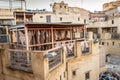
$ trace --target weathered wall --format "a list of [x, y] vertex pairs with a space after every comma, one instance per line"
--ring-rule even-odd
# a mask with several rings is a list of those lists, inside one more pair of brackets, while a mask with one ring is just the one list
[[66, 14], [66, 15], [70, 14], [74, 15], [73, 14], [75, 15], [80, 14], [82, 19], [86, 20], [86, 23], [89, 19], [89, 17], [90, 11], [84, 10], [86, 9], [75, 7], [71, 7], [67, 5], [69, 4], [67, 4], [62, 1], [59, 3], [54, 3], [53, 8], [53, 12], [56, 14]]
[[[78, 54], [79, 58], [69, 60], [68, 63], [67, 68], [68, 66], [68, 80], [85, 80], [85, 74], [86, 72], [90, 72], [90, 80], [99, 80], [99, 53], [98, 44], [93, 44], [92, 49], [92, 53], [90, 54], [82, 55], [80, 51], [80, 45], [78, 45], [77, 49], [79, 52], [79, 56]], [[76, 76], [74, 76], [72, 75], [72, 71], [76, 71]]]
[[[33, 18], [33, 22], [46, 22], [46, 16], [51, 16], [51, 22], [55, 23], [58, 22], [66, 22], [79, 23], [84, 23], [84, 20], [82, 19], [80, 14], [58, 14], [48, 13], [44, 14], [38, 13], [34, 15]], [[62, 20], [59, 19], [62, 18]], [[78, 20], [78, 18], [79, 18], [79, 19]]]
[[[10, 63], [9, 61], [8, 50], [8, 45], [7, 45], [3, 47], [7, 49], [2, 53], [1, 57], [2, 55], [3, 64], [4, 68], [3, 66], [4, 77], [3, 75], [0, 75], [1, 76], [0, 79], [1, 80], [2, 76], [4, 78], [3, 80], [57, 80], [55, 79], [60, 80], [60, 79], [63, 80], [85, 80], [85, 73], [89, 71], [90, 73], [90, 79], [93, 80], [98, 80], [99, 76], [99, 47], [98, 43], [94, 44], [93, 42], [92, 45], [91, 52], [92, 53], [83, 55], [81, 52], [81, 47], [80, 42], [77, 42], [77, 47], [75, 53], [77, 50], [76, 56], [72, 58], [66, 60], [66, 58], [65, 53], [61, 54], [63, 55], [62, 59], [62, 63], [51, 70], [48, 67], [48, 59], [43, 57], [45, 56], [44, 55], [48, 53], [49, 52], [42, 51], [44, 52], [31, 52], [32, 60], [32, 65], [33, 73], [29, 73], [18, 70], [13, 69], [9, 69], [8, 67]], [[72, 73], [73, 70], [76, 70], [76, 76], [73, 76]]]
[[[120, 56], [120, 40], [113, 40], [110, 39], [106, 40], [102, 40], [100, 41], [105, 43], [104, 44], [106, 47], [106, 54], [110, 54], [116, 56]], [[114, 46], [113, 44], [114, 41]]]
[[113, 1], [108, 3], [103, 4], [103, 10], [105, 11], [110, 9], [115, 8], [115, 7], [120, 5], [120, 1], [118, 0], [117, 1]]
[[11, 69], [8, 68], [8, 67], [10, 63], [9, 58], [8, 54], [9, 56], [8, 49], [8, 44], [5, 44], [3, 47], [3, 48], [1, 56], [2, 58], [1, 57], [3, 66], [2, 69], [3, 67], [3, 71], [4, 77], [3, 75], [4, 79], [2, 80], [27, 80], [25, 79], [29, 80], [33, 80], [34, 78], [33, 74], [27, 73], [22, 71]]
[[104, 71], [105, 71], [106, 60], [106, 56], [105, 51], [106, 53], [106, 47], [102, 45], [100, 45], [99, 48], [100, 52], [99, 55], [100, 67], [100, 73]]
[[14, 19], [14, 15], [13, 14], [14, 11], [22, 11], [24, 10], [18, 9], [10, 9], [12, 10], [8, 9], [0, 9], [0, 19]]

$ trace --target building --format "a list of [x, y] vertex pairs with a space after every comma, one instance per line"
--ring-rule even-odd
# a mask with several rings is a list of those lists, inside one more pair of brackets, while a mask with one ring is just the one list
[[120, 6], [120, 0], [115, 0], [117, 1], [113, 1], [108, 3], [103, 4], [103, 9], [104, 11], [114, 8], [118, 6]]
[[[105, 57], [104, 52], [102, 52], [105, 48], [102, 47], [104, 46], [99, 46], [98, 42], [94, 40], [93, 41], [92, 35], [93, 37], [92, 33], [89, 33], [90, 38], [85, 38], [86, 28], [84, 24], [89, 22], [90, 17], [90, 12], [81, 8], [73, 7], [69, 7], [68, 4], [67, 4], [62, 1], [61, 3], [54, 3], [53, 8], [53, 12], [43, 11], [20, 11], [16, 11], [10, 12], [13, 22], [11, 27], [9, 27], [9, 44], [7, 43], [0, 43], [0, 80], [80, 80], [78, 79], [85, 80], [98, 80], [99, 78], [99, 73], [105, 69]], [[104, 15], [102, 12], [100, 17], [103, 17]], [[13, 9], [9, 10], [12, 11]]]
[[[96, 21], [94, 21], [94, 17], [93, 19], [89, 25], [87, 27], [87, 31], [92, 31], [94, 34], [94, 38], [100, 38], [100, 44], [105, 45], [106, 49], [106, 55], [111, 54], [109, 55], [115, 56], [119, 56], [120, 58], [120, 53], [119, 55], [120, 51], [119, 49], [120, 45], [119, 47], [120, 42], [119, 40], [120, 28], [119, 24], [120, 18], [119, 14], [120, 15], [119, 11], [120, 13], [120, 6], [117, 5], [118, 6], [116, 6], [113, 8], [107, 9], [109, 10], [103, 11], [103, 12], [105, 16], [105, 18], [104, 16], [102, 21], [98, 16], [97, 18], [99, 19]], [[115, 4], [119, 4], [119, 0], [118, 3], [116, 2], [117, 3]], [[101, 14], [100, 12], [99, 14]], [[94, 22], [92, 22], [93, 20]]]
[[84, 23], [84, 19], [82, 19], [80, 14], [55, 14], [51, 12], [38, 12], [40, 13], [36, 13], [33, 17], [33, 22], [42, 22], [47, 23], [45, 22], [50, 23], [78, 23], [83, 24]]
[[8, 44], [0, 44], [0, 80], [89, 80], [87, 79], [94, 80], [99, 80], [100, 66], [104, 67], [103, 66], [105, 65], [103, 61], [103, 65], [100, 65], [99, 58], [100, 60], [99, 51], [99, 44], [98, 42], [87, 39], [85, 39], [85, 29], [84, 24], [56, 23], [25, 23], [27, 24], [16, 25], [9, 28], [10, 36], [10, 43], [8, 48]]
[[[2, 24], [6, 24], [13, 25], [20, 24], [28, 22], [43, 22], [47, 23], [45, 22], [50, 23], [79, 23], [81, 24], [88, 23], [89, 19], [89, 13], [91, 12], [84, 9], [76, 7], [71, 7], [67, 5], [69, 4], [67, 4], [62, 1], [63, 2], [57, 3], [55, 2], [53, 5], [53, 13], [52, 11], [40, 10], [24, 10], [23, 8], [11, 9], [0, 9], [1, 12], [0, 21]], [[59, 6], [66, 6], [66, 10], [65, 7], [62, 7], [62, 8]]]
[[21, 11], [14, 11], [15, 24], [21, 24], [29, 22], [33, 22], [33, 20], [34, 12]]
[[82, 8], [74, 7], [68, 6], [68, 4], [66, 3], [64, 3], [64, 1], [59, 2], [61, 3], [56, 3], [56, 1], [53, 5], [53, 13], [58, 14], [68, 14], [75, 15], [80, 14], [82, 19], [84, 19], [84, 23], [88, 23], [90, 11], [86, 10]]
[[[7, 4], [3, 6], [2, 4], [0, 7], [0, 27], [2, 25], [6, 26], [11, 25], [15, 25], [15, 21], [14, 23], [15, 19], [14, 14], [12, 14], [16, 11], [25, 11], [26, 7], [26, 1], [24, 0], [12, 0], [4, 1], [6, 0], [1, 0], [0, 3], [3, 4]], [[16, 6], [16, 4], [17, 4], [17, 5]]]
[[67, 23], [65, 22], [70, 23], [83, 23], [81, 24], [86, 23], [88, 23], [90, 11], [88, 11], [84, 9], [76, 7], [72, 7], [68, 6], [68, 4], [63, 2], [62, 0], [60, 3], [57, 3], [55, 2], [52, 7], [53, 11], [54, 12], [43, 11], [45, 12], [37, 12], [33, 17], [33, 22], [50, 22], [48, 23], [53, 22], [51, 23], [56, 22]]

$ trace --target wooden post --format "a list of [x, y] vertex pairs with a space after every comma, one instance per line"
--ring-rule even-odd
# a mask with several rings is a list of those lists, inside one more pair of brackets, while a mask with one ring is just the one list
[[16, 34], [17, 46], [17, 50], [19, 48], [18, 45], [19, 41], [18, 36], [18, 29], [16, 27]]
[[15, 19], [15, 26], [17, 23], [17, 15], [16, 17], [17, 13], [16, 12], [14, 13]]
[[54, 38], [53, 27], [51, 27], [51, 31], [52, 43], [52, 48], [54, 48]]
[[83, 35], [86, 40], [85, 36], [86, 30], [86, 26], [82, 26], [84, 27], [83, 30], [84, 35]]
[[24, 24], [26, 21], [26, 16], [25, 12], [23, 12], [24, 16]]
[[[29, 51], [29, 44], [28, 39], [29, 41], [28, 33], [28, 29], [26, 25], [25, 26], [25, 31], [26, 43], [26, 50]], [[29, 64], [30, 56], [29, 58], [30, 55], [27, 51], [27, 61]]]
[[70, 36], [72, 41], [73, 39], [73, 35], [72, 31], [73, 29], [72, 28], [74, 27], [70, 26]]

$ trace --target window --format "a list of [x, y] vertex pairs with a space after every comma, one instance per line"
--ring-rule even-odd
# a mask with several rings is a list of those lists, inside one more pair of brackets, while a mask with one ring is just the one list
[[108, 41], [107, 43], [107, 47], [109, 45]]
[[113, 15], [114, 17], [114, 12]]
[[102, 42], [102, 45], [104, 45], [104, 42]]
[[114, 42], [112, 43], [113, 45], [114, 47]]
[[66, 6], [63, 7], [66, 8]]
[[66, 77], [66, 73], [64, 71], [64, 79]]
[[76, 76], [76, 71], [73, 71], [72, 74], [74, 76]]
[[60, 74], [60, 80], [62, 80], [62, 76]]
[[84, 23], [86, 23], [86, 20], [84, 20]]
[[40, 16], [40, 18], [43, 18], [43, 16]]
[[62, 21], [62, 17], [60, 17], [60, 21]]
[[49, 15], [47, 16], [46, 17], [46, 22], [50, 23], [51, 21], [51, 16]]
[[85, 72], [85, 80], [90, 80], [90, 75], [88, 71], [86, 74]]
[[114, 24], [114, 20], [112, 20], [112, 24]]
[[78, 21], [80, 21], [80, 18], [78, 16]]
[[60, 7], [61, 8], [62, 8], [61, 4]]

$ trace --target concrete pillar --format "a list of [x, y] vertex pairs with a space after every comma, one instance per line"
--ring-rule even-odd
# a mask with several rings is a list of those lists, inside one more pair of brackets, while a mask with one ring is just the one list
[[[35, 80], [45, 80], [45, 71], [43, 70], [47, 69], [45, 70], [49, 70], [44, 66], [45, 64], [45, 60], [43, 56], [44, 52], [32, 52], [31, 55], [32, 61], [32, 65], [33, 73], [35, 76]], [[46, 69], [44, 69], [44, 68], [45, 68]]]
[[79, 58], [82, 54], [81, 46], [80, 42], [76, 42], [76, 57]]

